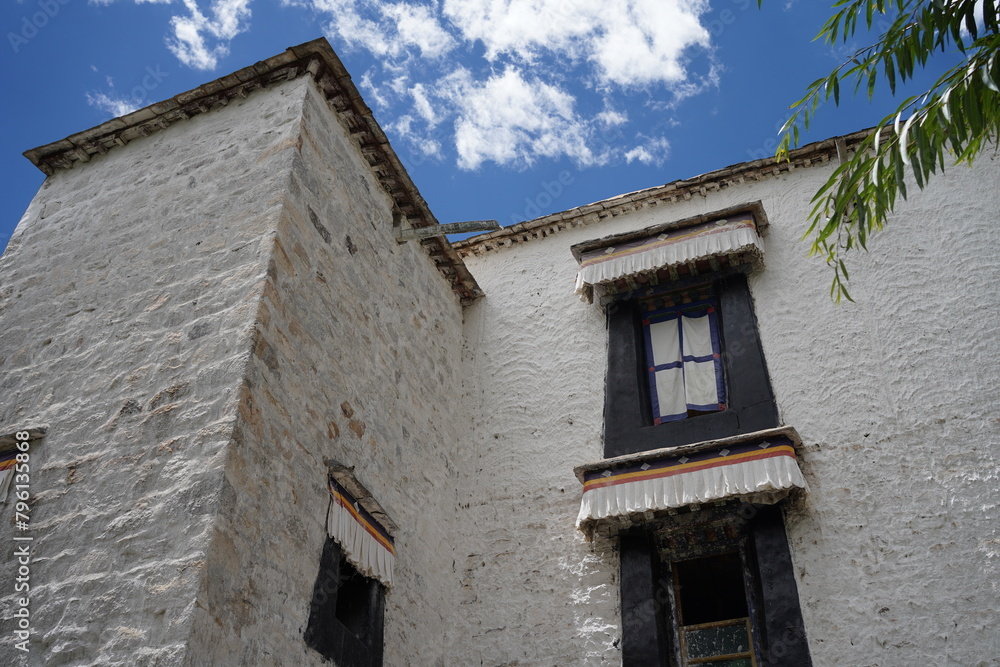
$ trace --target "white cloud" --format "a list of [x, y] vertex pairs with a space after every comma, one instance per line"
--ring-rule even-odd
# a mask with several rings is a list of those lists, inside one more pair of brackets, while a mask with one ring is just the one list
[[[453, 154], [462, 169], [476, 169], [485, 162], [522, 167], [542, 158], [568, 158], [583, 166], [614, 160], [658, 165], [670, 154], [667, 139], [642, 140], [634, 129], [646, 117], [676, 107], [682, 100], [719, 84], [719, 69], [712, 58], [710, 36], [700, 20], [709, 9], [709, 0], [389, 0], [282, 0], [282, 4], [313, 10], [337, 50], [362, 50], [377, 61], [359, 78], [359, 85], [388, 128], [416, 155], [440, 159]], [[187, 13], [172, 17], [168, 46], [181, 62], [196, 69], [215, 69], [232, 39], [249, 28], [250, 0], [181, 0]], [[642, 94], [646, 107], [618, 105], [618, 98]], [[138, 3], [170, 0], [134, 0]], [[105, 106], [115, 101], [106, 95]]]
[[431, 13], [429, 6], [400, 3], [383, 5], [381, 10], [386, 19], [394, 23], [400, 49], [410, 45], [417, 46], [423, 57], [433, 59], [445, 55], [457, 45], [455, 40]]
[[659, 137], [648, 140], [624, 153], [624, 157], [627, 163], [631, 163], [637, 161], [646, 165], [662, 165], [669, 155], [670, 144], [664, 137]]
[[400, 58], [409, 54], [412, 48], [422, 58], [436, 60], [450, 51], [458, 44], [434, 14], [437, 6], [409, 2], [389, 3], [377, 2], [373, 0], [287, 0], [291, 4], [309, 7], [321, 13], [329, 14], [331, 19], [324, 28], [330, 36], [353, 48], [362, 48], [380, 57]]
[[687, 73], [683, 57], [686, 50], [694, 46], [708, 47], [710, 34], [699, 22], [700, 14], [708, 10], [708, 3], [701, 0], [633, 0], [626, 11], [608, 11], [605, 18], [608, 22], [606, 28], [596, 36], [591, 57], [606, 81], [627, 86], [657, 83], [675, 84], [685, 81]]
[[405, 114], [389, 125], [386, 129], [396, 134], [413, 153], [405, 157], [407, 162], [418, 164], [429, 158], [439, 160], [443, 158], [442, 143], [434, 136], [428, 135], [424, 129], [414, 129], [414, 116]]
[[[526, 62], [531, 62], [540, 51], [564, 52], [578, 58], [585, 48], [582, 40], [594, 32], [600, 22], [602, 1], [598, 0], [444, 0], [443, 13], [458, 29], [464, 38], [470, 42], [481, 41], [485, 46], [487, 59], [495, 60], [505, 53]], [[607, 11], [617, 11], [608, 4]]]
[[364, 93], [366, 100], [372, 101], [380, 108], [388, 108], [389, 104], [387, 100], [382, 94], [379, 87], [373, 80], [373, 70], [369, 69], [362, 76], [359, 81], [359, 85]]
[[710, 57], [710, 66], [707, 72], [697, 78], [689, 78], [672, 86], [672, 97], [663, 107], [667, 109], [675, 109], [685, 100], [719, 86], [722, 67]]
[[557, 158], [566, 156], [582, 164], [592, 164], [601, 160], [588, 147], [588, 126], [574, 111], [575, 98], [556, 87], [536, 79], [526, 79], [517, 68], [510, 68], [500, 75], [493, 75], [483, 82], [474, 81], [469, 70], [459, 69], [443, 82], [443, 94], [456, 109], [455, 142], [460, 167], [473, 170], [487, 160], [502, 165], [531, 165], [537, 157]]
[[[189, 13], [187, 16], [176, 16], [171, 19], [172, 37], [167, 38], [167, 46], [176, 57], [184, 64], [195, 69], [210, 70], [215, 68], [219, 58], [228, 54], [229, 41], [242, 32], [248, 29], [251, 12], [249, 6], [251, 0], [213, 0], [211, 7], [211, 20], [203, 14], [194, 0], [184, 0], [184, 4]], [[211, 47], [208, 41], [216, 41]]]
[[625, 113], [612, 109], [606, 109], [595, 116], [595, 121], [605, 127], [613, 127], [623, 125], [628, 122], [628, 117]]
[[412, 86], [411, 93], [414, 103], [414, 108], [421, 117], [430, 127], [434, 127], [440, 120], [431, 101], [426, 87], [421, 83], [416, 83]]
[[574, 63], [583, 60], [593, 63], [601, 80], [606, 84], [629, 86], [657, 83], [671, 84], [683, 81], [686, 73], [683, 57], [688, 48], [709, 45], [709, 33], [700, 23], [700, 16], [709, 10], [708, 0], [628, 0], [612, 3], [601, 0], [444, 0], [443, 11], [467, 40], [483, 42], [488, 60], [495, 60], [505, 54], [524, 62], [533, 62], [541, 53], [553, 53]]
[[88, 92], [86, 95], [86, 101], [91, 106], [107, 113], [114, 117], [123, 116], [136, 110], [139, 105], [129, 98], [110, 95], [103, 93], [94, 93]]

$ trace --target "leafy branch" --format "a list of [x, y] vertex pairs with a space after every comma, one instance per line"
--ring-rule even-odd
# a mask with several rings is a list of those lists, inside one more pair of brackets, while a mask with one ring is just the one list
[[936, 54], [955, 49], [964, 55], [963, 62], [943, 73], [926, 93], [903, 100], [842, 162], [814, 197], [809, 227], [803, 238], [812, 237], [810, 255], [820, 255], [834, 271], [830, 295], [839, 303], [843, 297], [853, 301], [846, 286], [849, 276], [843, 255], [858, 247], [866, 250], [870, 235], [882, 230], [899, 197], [907, 198], [906, 180], [909, 176], [921, 190], [935, 173], [944, 171], [947, 164], [970, 163], [990, 143], [997, 143], [1000, 132], [1000, 31], [995, 0], [880, 0], [840, 0], [833, 6], [841, 9], [828, 20], [817, 37], [832, 45], [855, 36], [859, 22], [869, 30], [888, 19], [888, 27], [876, 43], [857, 51], [829, 75], [810, 83], [805, 96], [790, 107], [796, 110], [781, 130], [782, 138], [775, 157], [788, 160], [790, 148], [798, 145], [800, 126], [808, 129], [820, 104], [831, 99], [839, 105], [841, 84], [853, 82], [855, 95], [863, 89], [870, 100], [881, 77], [893, 94]]

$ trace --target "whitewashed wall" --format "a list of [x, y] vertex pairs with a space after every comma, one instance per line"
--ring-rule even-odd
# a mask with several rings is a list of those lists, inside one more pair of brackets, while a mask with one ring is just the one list
[[1000, 235], [996, 224], [1000, 159], [981, 159], [974, 170], [955, 168], [898, 210], [886, 232], [871, 243], [872, 253], [851, 259], [852, 293], [858, 303], [835, 306], [827, 297], [831, 274], [801, 243], [811, 197], [832, 167], [813, 167], [630, 214], [466, 260], [487, 296], [466, 312], [467, 394], [476, 400], [469, 443], [476, 462], [462, 486], [460, 512], [465, 595], [461, 618], [470, 640], [455, 653], [455, 664], [620, 664], [620, 630], [616, 556], [602, 542], [592, 549], [573, 528], [580, 491], [572, 466], [602, 458], [602, 419], [607, 339], [603, 313], [572, 295], [576, 264], [568, 248], [577, 242], [761, 200], [771, 223], [765, 234], [767, 268], [750, 279], [763, 345], [783, 424], [797, 428], [806, 443], [803, 465], [812, 491], [785, 517], [810, 647], [816, 665], [999, 665], [1000, 530], [997, 520], [1000, 420], [996, 407], [1000, 318]]
[[237, 414], [238, 387], [246, 371], [252, 331], [292, 157], [303, 90], [301, 81], [264, 91], [121, 147], [47, 179], [22, 219], [0, 263], [0, 432], [7, 434], [26, 427], [48, 426], [48, 436], [31, 449], [31, 626], [34, 631], [27, 656], [13, 647], [12, 505], [1, 506], [0, 665], [179, 664], [185, 653], [208, 548], [223, 495], [224, 464]]
[[[302, 639], [325, 536], [326, 457], [352, 466], [398, 524], [396, 580], [386, 599], [385, 664], [434, 664], [443, 661], [455, 637], [448, 633], [458, 589], [453, 536], [464, 415], [461, 377], [462, 311], [458, 298], [418, 243], [396, 245], [389, 198], [309, 77], [301, 77], [183, 122], [47, 179], [0, 261], [0, 434], [47, 425], [48, 437], [32, 448], [32, 638], [27, 656], [14, 649], [13, 580], [17, 562], [7, 552], [2, 559], [0, 602], [0, 665], [136, 665], [323, 664]], [[13, 545], [9, 504], [0, 531], [4, 552]]]
[[191, 653], [197, 664], [320, 665], [324, 661], [302, 641], [323, 546], [327, 500], [325, 458], [349, 465], [397, 524], [395, 582], [386, 597], [385, 665], [433, 665], [448, 655], [448, 628], [459, 583], [454, 567], [455, 480], [461, 467], [460, 434], [464, 416], [461, 388], [462, 311], [459, 300], [418, 243], [396, 244], [390, 200], [315, 86], [308, 84], [301, 99], [301, 123], [255, 328], [255, 344], [241, 391], [240, 416], [226, 468], [227, 503], [222, 506], [209, 562], [217, 568], [204, 582], [192, 634]]

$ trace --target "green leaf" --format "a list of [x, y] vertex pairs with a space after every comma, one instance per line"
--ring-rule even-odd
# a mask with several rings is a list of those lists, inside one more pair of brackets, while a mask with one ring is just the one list
[[907, 136], [911, 126], [916, 118], [916, 114], [913, 114], [905, 123], [899, 136], [899, 144], [900, 154], [904, 162], [909, 167], [911, 163], [911, 158], [907, 141]]
[[895, 70], [892, 59], [890, 58], [885, 60], [885, 75], [889, 83], [891, 94], [895, 94], [896, 83]]
[[978, 29], [976, 20], [975, 15], [973, 11], [968, 11], [965, 15], [965, 20], [966, 28], [974, 40], [978, 37]]
[[995, 92], [1000, 93], [1000, 89], [990, 76], [989, 66], [987, 65], [980, 68], [981, 78], [984, 84], [989, 89]]

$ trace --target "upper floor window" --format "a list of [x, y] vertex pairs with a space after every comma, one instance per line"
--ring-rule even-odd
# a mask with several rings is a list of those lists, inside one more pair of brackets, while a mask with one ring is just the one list
[[[609, 341], [605, 409], [605, 457], [610, 457], [749, 433], [778, 426], [777, 411], [759, 338], [753, 306], [745, 275], [738, 270], [713, 276], [718, 279], [700, 288], [714, 294], [711, 299], [696, 301], [700, 305], [685, 313], [683, 309], [673, 310], [674, 318], [657, 321], [656, 316], [648, 317], [648, 300], [627, 298], [608, 306]], [[672, 355], [676, 357], [671, 363], [659, 363]], [[658, 353], [653, 347], [654, 339], [658, 348], [669, 350]], [[667, 325], [654, 331], [653, 324]]]
[[708, 287], [685, 292], [648, 297], [638, 302], [642, 325], [653, 425], [726, 409], [726, 391], [722, 360], [717, 304]]
[[763, 213], [758, 204], [741, 209], [632, 232], [573, 246], [581, 265], [576, 287], [584, 297], [597, 290], [607, 309], [609, 339], [605, 410], [605, 457], [610, 457], [750, 433], [778, 426], [778, 416], [758, 334], [755, 314], [746, 275], [762, 262], [762, 244], [759, 235]]

